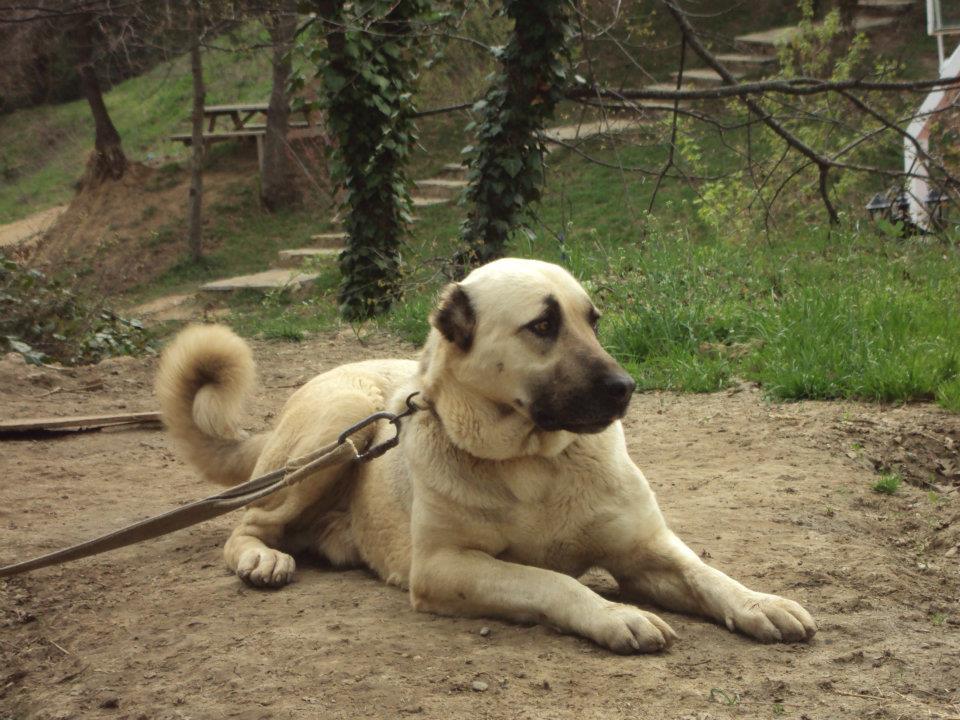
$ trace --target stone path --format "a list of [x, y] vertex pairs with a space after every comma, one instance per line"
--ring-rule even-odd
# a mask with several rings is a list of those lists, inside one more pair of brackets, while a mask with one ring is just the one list
[[298, 267], [306, 260], [312, 260], [328, 258], [336, 258], [343, 249], [343, 247], [303, 247], [282, 250], [278, 251], [279, 263], [282, 267]]
[[[743, 51], [716, 54], [717, 60], [730, 70], [737, 80], [760, 75], [777, 62], [777, 56], [770, 52], [791, 41], [799, 32], [798, 26], [784, 26], [737, 36], [734, 41]], [[859, 0], [854, 25], [856, 32], [867, 32], [884, 28], [896, 22], [896, 16], [908, 10], [915, 4], [916, 0]], [[722, 78], [710, 68], [695, 68], [684, 71], [684, 85], [707, 86], [722, 84]], [[674, 89], [668, 83], [650, 87]]]
[[578, 140], [583, 140], [600, 136], [623, 132], [640, 127], [642, 123], [632, 118], [607, 118], [607, 119], [555, 127], [544, 130], [543, 135], [547, 141], [557, 143], [567, 143]]
[[[764, 46], [779, 46], [789, 42], [799, 34], [799, 28], [795, 26], [786, 26], [748, 34], [736, 37], [737, 42], [743, 44], [752, 44]], [[889, 17], [871, 17], [860, 15], [854, 19], [854, 28], [856, 32], [865, 32], [879, 29], [895, 23], [897, 18]]]
[[173, 320], [186, 320], [194, 317], [195, 305], [195, 294], [175, 294], [174, 295], [164, 296], [148, 302], [133, 307], [128, 311], [131, 315], [148, 319], [152, 322], [161, 322]]
[[[697, 68], [686, 70], [683, 75], [684, 81], [691, 82], [698, 85], [721, 85], [724, 81], [720, 74], [711, 68]], [[747, 73], [729, 68], [731, 74], [735, 80], [740, 80], [744, 78]], [[674, 73], [674, 77], [677, 77], [678, 73]]]
[[15, 246], [36, 238], [46, 232], [67, 209], [67, 204], [46, 209], [21, 220], [0, 226], [0, 248]]
[[222, 292], [226, 293], [241, 290], [254, 290], [263, 291], [286, 288], [295, 289], [317, 278], [320, 274], [308, 272], [300, 272], [294, 269], [282, 268], [275, 268], [253, 274], [218, 280], [201, 285], [200, 290], [204, 292]]

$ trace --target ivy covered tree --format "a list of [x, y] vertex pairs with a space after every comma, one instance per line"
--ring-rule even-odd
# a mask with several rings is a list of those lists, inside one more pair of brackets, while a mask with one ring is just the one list
[[540, 198], [543, 181], [543, 149], [540, 133], [564, 95], [567, 63], [567, 44], [571, 31], [571, 0], [504, 0], [500, 12], [513, 20], [514, 26], [508, 44], [499, 52], [500, 68], [484, 98], [473, 107], [481, 116], [476, 126], [477, 146], [464, 149], [469, 157], [469, 186], [466, 197], [470, 205], [469, 213], [461, 228], [461, 239], [465, 246], [456, 259], [459, 272], [502, 256], [511, 231], [522, 221], [525, 208]]
[[314, 42], [310, 56], [322, 81], [324, 106], [335, 143], [333, 154], [333, 178], [342, 186], [347, 246], [339, 259], [343, 279], [338, 296], [341, 314], [350, 320], [362, 320], [383, 312], [401, 295], [403, 276], [400, 254], [401, 242], [410, 218], [410, 203], [405, 166], [415, 139], [413, 96], [417, 77], [417, 38], [412, 24], [428, 9], [428, 0], [372, 0], [362, 3], [339, 0], [317, 0], [314, 5], [319, 20], [314, 26], [327, 42]]

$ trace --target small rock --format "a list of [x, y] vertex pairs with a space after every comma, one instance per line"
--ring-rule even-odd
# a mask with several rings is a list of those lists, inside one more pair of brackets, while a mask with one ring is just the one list
[[486, 682], [482, 681], [473, 681], [471, 684], [471, 689], [476, 692], [483, 692], [487, 690], [489, 686]]
[[481, 628], [479, 632], [480, 636], [484, 637], [488, 637], [491, 633], [491, 631], [489, 627], [485, 626]]
[[950, 558], [956, 556], [958, 552], [958, 546], [954, 546], [948, 549], [944, 555], [944, 557]]

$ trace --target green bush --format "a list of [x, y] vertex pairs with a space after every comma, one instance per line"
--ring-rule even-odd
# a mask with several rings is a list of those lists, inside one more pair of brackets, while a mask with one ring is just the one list
[[0, 253], [0, 350], [18, 352], [33, 364], [52, 360], [71, 365], [97, 362], [104, 357], [136, 354], [152, 350], [151, 336], [138, 321], [122, 318], [100, 304], [79, 295], [36, 270], [25, 269]]

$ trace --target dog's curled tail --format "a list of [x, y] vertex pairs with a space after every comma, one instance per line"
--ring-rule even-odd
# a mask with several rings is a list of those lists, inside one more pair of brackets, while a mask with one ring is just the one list
[[255, 380], [255, 368], [250, 347], [228, 328], [220, 325], [193, 325], [182, 331], [162, 353], [156, 383], [156, 388], [164, 423], [177, 442], [184, 449], [188, 460], [200, 469], [208, 480], [222, 484], [232, 485], [249, 479], [267, 435], [248, 436], [239, 426], [243, 403], [252, 390]]

